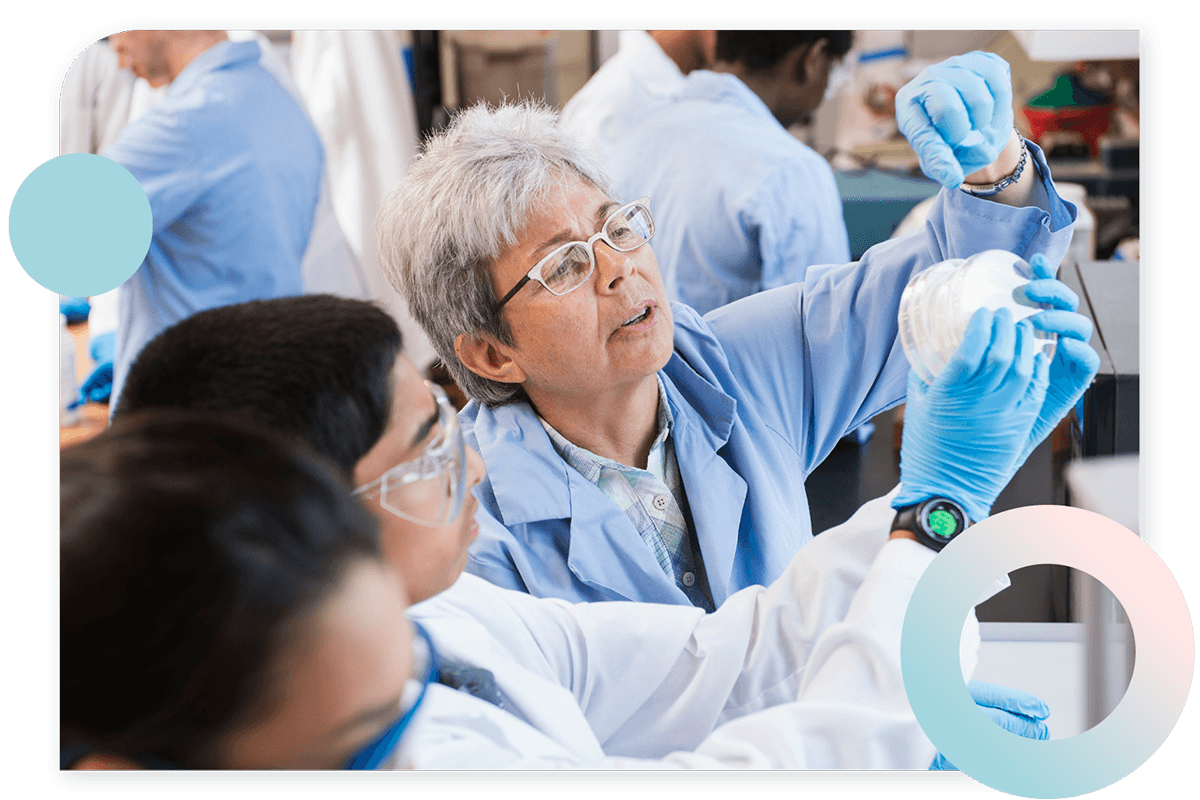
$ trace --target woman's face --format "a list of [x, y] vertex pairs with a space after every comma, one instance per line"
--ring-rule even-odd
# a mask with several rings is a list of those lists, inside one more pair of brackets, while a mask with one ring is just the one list
[[[649, 243], [629, 252], [618, 252], [598, 240], [594, 245], [595, 269], [586, 283], [568, 294], [556, 296], [536, 281], [528, 281], [502, 309], [517, 346], [505, 352], [521, 369], [525, 391], [536, 404], [541, 397], [582, 400], [645, 380], [667, 364], [673, 349], [673, 319], [654, 253]], [[619, 205], [586, 182], [566, 180], [551, 191], [542, 213], [533, 214], [519, 234], [517, 242], [500, 257], [491, 270], [497, 298], [505, 296], [542, 257], [568, 241], [587, 241]]]
[[269, 670], [263, 708], [223, 740], [218, 758], [223, 769], [338, 769], [398, 718], [405, 684], [413, 676], [413, 629], [404, 614], [408, 601], [399, 579], [387, 566], [368, 558], [349, 563], [342, 578], [329, 595], [298, 627], [298, 635], [278, 653]]

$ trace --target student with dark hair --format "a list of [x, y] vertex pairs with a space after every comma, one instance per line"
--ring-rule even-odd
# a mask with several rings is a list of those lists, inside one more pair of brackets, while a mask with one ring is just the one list
[[133, 364], [113, 419], [147, 408], [181, 408], [236, 413], [276, 430], [302, 438], [320, 453], [335, 462], [379, 510], [395, 506], [390, 495], [412, 491], [409, 485], [396, 485], [400, 474], [389, 472], [428, 445], [437, 457], [452, 460], [451, 470], [440, 473], [449, 484], [438, 489], [448, 503], [461, 497], [467, 508], [452, 519], [447, 506], [417, 525], [394, 513], [381, 513], [381, 548], [388, 561], [402, 565], [409, 596], [416, 603], [450, 586], [465, 566], [468, 546], [479, 532], [473, 516], [478, 500], [467, 491], [482, 479], [484, 465], [474, 450], [447, 448], [458, 434], [458, 418], [441, 389], [425, 383], [401, 349], [401, 334], [392, 316], [370, 302], [317, 294], [244, 303], [203, 311], [178, 323], [148, 343]]
[[282, 768], [343, 766], [397, 724], [412, 668], [412, 628], [404, 622], [405, 595], [398, 577], [379, 557], [374, 518], [349, 495], [346, 481], [304, 444], [212, 415], [175, 411], [125, 418], [91, 441], [64, 451], [61, 463], [61, 738], [63, 767]]
[[328, 295], [308, 295], [245, 303], [203, 311], [176, 324], [169, 335], [159, 335], [148, 343], [130, 368], [126, 386], [113, 413], [114, 418], [140, 408], [200, 408], [220, 412], [233, 411], [246, 414], [272, 428], [298, 434], [349, 473], [379, 439], [388, 424], [394, 386], [394, 373], [402, 348], [401, 334], [392, 318], [383, 310], [365, 301], [332, 301]]
[[852, 44], [852, 30], [780, 30], [758, 31], [735, 30], [731, 31], [719, 31], [716, 38], [716, 58], [730, 64], [742, 64], [746, 70], [759, 71], [773, 68], [793, 54], [799, 56], [793, 61], [799, 68], [798, 80], [803, 81], [814, 77], [807, 74], [806, 66], [820, 61], [819, 55], [823, 55], [827, 63], [845, 56]]
[[[616, 603], [570, 604], [498, 588], [463, 571], [459, 552], [435, 543], [470, 523], [475, 500], [463, 491], [477, 457], [464, 443], [454, 415], [423, 386], [415, 370], [398, 354], [391, 377], [395, 387], [383, 434], [353, 469], [358, 492], [381, 519], [381, 550], [409, 588], [410, 616], [426, 628], [441, 658], [464, 665], [462, 683], [475, 689], [470, 695], [433, 685], [403, 749], [387, 764], [425, 767], [648, 766], [643, 758], [665, 758], [673, 766], [893, 767], [924, 768], [935, 754], [906, 707], [898, 668], [900, 622], [912, 586], [932, 554], [887, 531], [893, 514], [885, 497], [866, 505], [853, 519], [804, 547], [772, 587], [748, 587], [709, 615], [693, 607]], [[356, 319], [371, 320], [378, 311], [368, 304], [324, 295], [237, 305], [204, 312], [169, 329], [141, 352], [116, 419], [161, 404], [212, 410], [213, 403], [300, 436], [320, 422], [325, 404], [359, 404], [370, 388], [345, 385], [346, 398], [330, 397], [324, 387], [337, 382], [273, 352], [310, 353], [309, 363], [355, 369], [337, 358], [370, 360], [376, 348], [346, 349]], [[1030, 695], [971, 682], [983, 710], [1015, 733], [1044, 739], [1046, 707]], [[189, 362], [225, 358], [225, 372], [207, 372], [210, 388], [196, 381], [176, 391], [155, 377], [182, 368], [175, 356], [186, 344]], [[251, 393], [240, 407], [233, 389], [251, 377], [269, 386], [291, 368], [305, 373], [289, 392], [273, 396]], [[988, 342], [990, 325], [976, 328], [975, 344], [998, 359], [987, 371], [1033, 355], [1011, 341]], [[272, 318], [304, 301], [307, 314], [268, 333], [274, 349], [252, 340], [265, 316]], [[1026, 374], [1003, 393], [1029, 391], [1036, 406], [1040, 380]], [[348, 437], [357, 441], [371, 421], [344, 416]], [[508, 476], [536, 498], [537, 476]], [[964, 665], [974, 664], [973, 636], [967, 635]], [[834, 748], [809, 746], [832, 735], [839, 740]], [[201, 336], [219, 319], [221, 336]], [[386, 337], [387, 321], [366, 336]], [[996, 475], [1008, 457], [996, 449]], [[376, 382], [379, 368], [364, 370]]]

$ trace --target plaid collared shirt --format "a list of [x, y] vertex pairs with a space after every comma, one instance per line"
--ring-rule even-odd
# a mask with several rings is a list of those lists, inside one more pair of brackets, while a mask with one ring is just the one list
[[658, 434], [652, 445], [646, 470], [637, 469], [597, 455], [570, 442], [545, 421], [541, 421], [559, 455], [586, 479], [594, 484], [626, 514], [667, 575], [671, 577], [693, 605], [712, 611], [713, 607], [697, 567], [700, 557], [687, 524], [687, 501], [671, 435], [673, 421], [662, 380], [659, 376]]

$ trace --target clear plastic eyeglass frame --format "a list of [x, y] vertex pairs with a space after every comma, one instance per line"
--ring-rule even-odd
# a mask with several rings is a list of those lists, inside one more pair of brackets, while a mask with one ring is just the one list
[[[653, 219], [649, 208], [650, 198], [644, 197], [618, 208], [608, 216], [599, 231], [587, 240], [569, 242], [557, 248], [540, 260], [499, 302], [498, 309], [504, 306], [530, 279], [539, 282], [554, 295], [563, 296], [584, 284], [595, 269], [594, 243], [602, 241], [615, 251], [628, 252], [643, 246], [653, 237], [655, 231]], [[585, 259], [588, 266], [583, 270]]]
[[401, 518], [430, 527], [441, 527], [455, 520], [463, 507], [466, 482], [466, 456], [463, 435], [456, 411], [443, 390], [435, 384], [425, 381], [436, 401], [438, 414], [438, 432], [419, 458], [392, 467], [377, 479], [356, 489], [354, 495], [377, 500], [383, 508]]

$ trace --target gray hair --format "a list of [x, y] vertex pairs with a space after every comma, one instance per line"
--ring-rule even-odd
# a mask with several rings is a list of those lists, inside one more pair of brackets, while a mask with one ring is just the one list
[[445, 131], [429, 138], [404, 179], [384, 198], [377, 220], [380, 264], [390, 283], [401, 293], [458, 385], [471, 398], [492, 407], [526, 398], [521, 385], [491, 381], [470, 371], [457, 358], [453, 345], [460, 334], [475, 335], [485, 331], [507, 346], [515, 346], [509, 327], [501, 318], [491, 272], [492, 266], [511, 245], [530, 216], [543, 210], [548, 190], [568, 179], [578, 179], [611, 196], [609, 181], [591, 154], [558, 126], [557, 113], [538, 101], [528, 101], [491, 108], [482, 102], [455, 115]]

